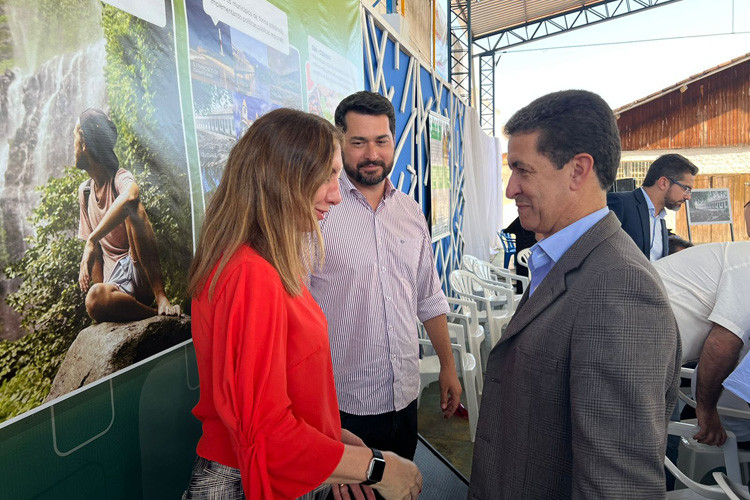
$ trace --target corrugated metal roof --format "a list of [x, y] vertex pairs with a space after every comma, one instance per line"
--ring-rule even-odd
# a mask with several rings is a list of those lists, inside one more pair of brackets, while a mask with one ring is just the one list
[[659, 91], [653, 93], [647, 96], [615, 109], [614, 112], [617, 115], [659, 98], [669, 93], [677, 90], [684, 86], [686, 87], [692, 83], [727, 69], [731, 67], [745, 62], [750, 60], [750, 53], [743, 55], [723, 63], [687, 78]]
[[583, 7], [588, 7], [604, 3], [603, 0], [592, 1], [556, 0], [470, 0], [471, 4], [471, 18], [472, 30], [474, 38], [483, 36], [503, 30], [520, 26], [553, 16], [575, 11]]

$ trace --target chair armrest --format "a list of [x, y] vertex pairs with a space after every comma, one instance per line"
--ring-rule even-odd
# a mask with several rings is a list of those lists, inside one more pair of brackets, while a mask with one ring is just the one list
[[[489, 298], [481, 296], [466, 292], [455, 292], [461, 297], [468, 297], [473, 301], [475, 306], [476, 306], [480, 303], [485, 306], [485, 310], [491, 310], [491, 304]], [[477, 306], [477, 311], [480, 309]], [[462, 300], [466, 300], [465, 298]]]
[[465, 307], [472, 308], [476, 309], [477, 306], [475, 302], [471, 300], [467, 300], [459, 298], [446, 297], [447, 302], [452, 305], [464, 306]]
[[[464, 356], [466, 352], [465, 348], [461, 345], [451, 342], [451, 348], [454, 354], [454, 362], [459, 363], [462, 365], [456, 364], [457, 370], [460, 370], [460, 367], [463, 366], [463, 362]], [[419, 345], [427, 347], [432, 347], [432, 343], [427, 339], [418, 339]]]
[[712, 474], [717, 484], [727, 495], [728, 499], [746, 500], [750, 500], [750, 492], [748, 491], [748, 487], [740, 483], [739, 484], [731, 480], [723, 472], [717, 471]]
[[505, 298], [506, 296], [508, 309], [511, 311], [515, 310], [515, 290], [511, 288], [507, 287], [494, 285], [490, 284], [484, 284], [485, 290], [498, 297], [504, 296]]
[[[720, 448], [723, 450], [726, 470], [729, 477], [736, 481], [741, 481], [741, 476], [740, 471], [736, 435], [732, 432], [726, 429], [727, 438], [726, 442]], [[695, 424], [686, 422], [676, 422], [670, 421], [668, 425], [668, 435], [675, 435], [687, 438], [691, 438], [699, 431], [699, 427]]]

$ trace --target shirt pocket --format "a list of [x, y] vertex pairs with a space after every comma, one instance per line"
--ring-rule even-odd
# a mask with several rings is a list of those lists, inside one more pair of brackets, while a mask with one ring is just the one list
[[394, 247], [394, 253], [393, 257], [397, 267], [401, 272], [400, 274], [405, 275], [411, 284], [416, 284], [418, 274], [422, 245], [423, 240], [420, 238], [398, 238]]

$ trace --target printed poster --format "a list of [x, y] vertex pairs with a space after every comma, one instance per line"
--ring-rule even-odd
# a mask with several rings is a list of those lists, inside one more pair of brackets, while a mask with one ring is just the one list
[[450, 194], [451, 190], [450, 175], [450, 120], [446, 117], [430, 111], [429, 117], [430, 173], [431, 203], [431, 223], [432, 243], [450, 235]]
[[[249, 0], [241, 3], [228, 0], [186, 0], [189, 35], [190, 72], [195, 106], [196, 135], [200, 157], [201, 186], [205, 198], [209, 198], [220, 182], [224, 163], [231, 147], [260, 115], [281, 106], [309, 111], [333, 121], [335, 108], [342, 98], [363, 86], [361, 37], [357, 28], [358, 17], [352, 15], [358, 4], [336, 0], [317, 2]], [[350, 4], [347, 10], [342, 4]]]
[[[112, 276], [115, 269], [100, 257], [101, 241], [89, 253], [85, 238], [99, 225], [89, 217], [90, 200], [110, 210], [97, 193], [123, 168], [132, 178], [144, 210], [135, 240], [121, 237], [118, 241], [134, 265], [153, 270], [162, 278], [147, 279], [146, 288], [133, 295], [142, 307], [157, 311], [156, 288], [187, 317], [191, 303], [186, 294], [188, 271], [208, 197], [219, 183], [230, 148], [259, 115], [282, 106], [312, 111], [330, 119], [341, 97], [363, 87], [360, 4], [351, 0], [302, 1], [298, 0], [139, 0], [0, 0], [0, 291], [0, 425], [66, 393], [60, 369], [74, 341], [89, 329], [132, 321], [93, 299], [89, 292]], [[189, 328], [182, 329], [182, 337], [151, 346], [152, 354], [189, 337]], [[102, 185], [92, 184], [94, 164], [108, 173]], [[88, 109], [95, 120], [77, 128], [78, 118]], [[102, 144], [104, 155], [93, 155], [94, 144]], [[83, 278], [83, 268], [91, 279], [87, 287]], [[86, 384], [98, 379], [94, 375], [80, 382]]]
[[691, 192], [691, 198], [687, 203], [688, 224], [692, 226], [697, 225], [728, 224], [732, 224], [731, 201], [728, 188], [718, 188], [714, 189], [693, 189]]

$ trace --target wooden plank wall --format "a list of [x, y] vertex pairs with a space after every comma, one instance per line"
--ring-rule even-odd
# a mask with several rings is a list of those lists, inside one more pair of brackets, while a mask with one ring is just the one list
[[[700, 174], [696, 176], [695, 189], [716, 188], [729, 188], [735, 241], [749, 240], [745, 225], [744, 204], [750, 200], [750, 173], [748, 174]], [[732, 241], [730, 234], [730, 227], [727, 223], [720, 225], [704, 225], [691, 227], [692, 239], [693, 243], [702, 243]], [[688, 239], [686, 207], [683, 207], [676, 215], [676, 225], [675, 232], [683, 238]]]
[[690, 84], [683, 93], [677, 89], [659, 98], [622, 113], [618, 120], [623, 150], [684, 149], [688, 148], [729, 147], [750, 144], [750, 59]]

